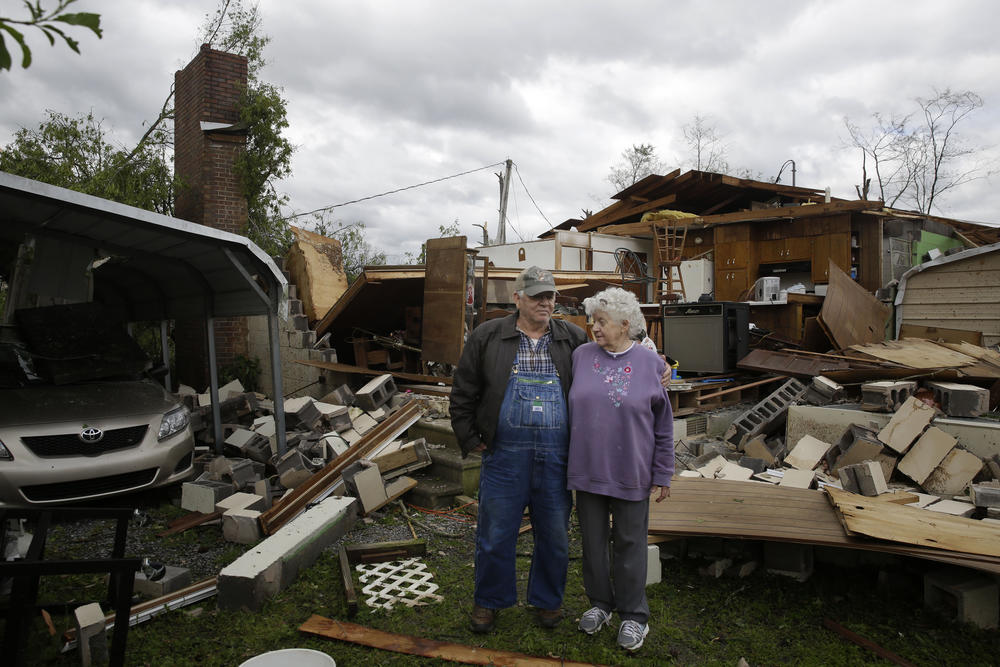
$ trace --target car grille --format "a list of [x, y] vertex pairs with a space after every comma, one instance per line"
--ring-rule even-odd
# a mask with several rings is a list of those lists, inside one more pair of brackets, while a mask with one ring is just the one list
[[75, 481], [21, 487], [22, 494], [31, 502], [44, 502], [68, 500], [118, 492], [136, 488], [149, 484], [154, 480], [157, 473], [157, 467], [145, 470], [122, 474]]
[[21, 440], [30, 451], [37, 456], [42, 457], [75, 456], [95, 456], [111, 451], [132, 447], [141, 443], [148, 429], [148, 425], [136, 426], [109, 430], [104, 432], [104, 437], [97, 443], [87, 443], [80, 440], [77, 434], [66, 434], [22, 437]]

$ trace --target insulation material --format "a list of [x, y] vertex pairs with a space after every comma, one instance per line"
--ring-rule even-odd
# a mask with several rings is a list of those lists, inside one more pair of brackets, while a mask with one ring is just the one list
[[344, 272], [341, 245], [339, 240], [322, 236], [293, 226], [291, 229], [296, 239], [288, 253], [286, 260], [286, 268], [290, 276], [290, 281], [296, 285], [298, 297], [302, 300], [304, 312], [311, 322], [321, 319], [348, 288], [347, 278]]

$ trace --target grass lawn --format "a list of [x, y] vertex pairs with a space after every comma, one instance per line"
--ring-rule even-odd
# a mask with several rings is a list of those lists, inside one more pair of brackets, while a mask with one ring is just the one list
[[[413, 609], [400, 606], [389, 612], [367, 608], [359, 591], [359, 612], [352, 622], [378, 629], [449, 642], [606, 665], [735, 665], [742, 656], [752, 665], [842, 665], [887, 664], [871, 652], [846, 641], [822, 625], [828, 618], [917, 665], [991, 665], [1000, 662], [1000, 633], [950, 622], [922, 608], [922, 572], [935, 565], [921, 561], [872, 557], [855, 552], [817, 552], [816, 572], [805, 584], [758, 569], [746, 578], [713, 578], [698, 573], [708, 560], [693, 557], [663, 561], [663, 581], [648, 588], [652, 629], [642, 649], [634, 657], [621, 652], [615, 642], [617, 624], [591, 638], [576, 630], [576, 621], [589, 605], [582, 586], [579, 540], [574, 518], [569, 579], [565, 601], [566, 619], [555, 631], [535, 627], [530, 610], [520, 606], [500, 612], [497, 631], [487, 636], [473, 634], [467, 627], [473, 580], [471, 526], [464, 523], [458, 537], [446, 537], [427, 526], [442, 525], [443, 518], [422, 517], [410, 510], [418, 519], [417, 532], [428, 544], [425, 560], [445, 601]], [[346, 620], [346, 606], [335, 549], [330, 548], [293, 585], [268, 602], [259, 613], [218, 611], [214, 599], [168, 613], [130, 629], [126, 662], [131, 665], [236, 665], [254, 655], [279, 648], [306, 647], [332, 654], [339, 666], [448, 664], [300, 634], [296, 628], [312, 614]], [[80, 604], [98, 599], [102, 590], [101, 581], [83, 576], [44, 579], [40, 601], [73, 599]], [[76, 665], [79, 659], [75, 652], [60, 656], [56, 639], [48, 636], [38, 618], [29, 637], [27, 665]], [[172, 538], [171, 549], [194, 549], [216, 539], [219, 527], [205, 526]], [[753, 552], [754, 543], [689, 541], [689, 551], [726, 548]], [[518, 564], [522, 597], [528, 571], [531, 532], [520, 538]], [[406, 529], [400, 508], [394, 506], [377, 519], [375, 527], [387, 530]], [[149, 510], [155, 526], [177, 513], [166, 504]], [[239, 548], [220, 549], [219, 566], [238, 557]], [[53, 621], [60, 631], [72, 624], [71, 618], [55, 615]], [[360, 522], [346, 541], [353, 544], [366, 526]], [[829, 563], [833, 558], [847, 561], [847, 567]]]

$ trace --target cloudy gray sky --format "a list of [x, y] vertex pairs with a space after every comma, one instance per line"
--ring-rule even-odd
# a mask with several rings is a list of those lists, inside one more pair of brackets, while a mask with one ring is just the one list
[[[260, 0], [265, 32], [271, 37], [263, 79], [283, 88], [288, 104], [290, 141], [297, 146], [292, 176], [282, 184], [293, 214], [356, 199], [512, 159], [517, 167], [510, 198], [508, 239], [531, 238], [586, 208], [598, 210], [609, 202], [608, 171], [628, 145], [650, 142], [666, 166], [691, 167], [681, 128], [700, 113], [724, 136], [729, 164], [773, 178], [785, 159], [795, 159], [798, 185], [831, 189], [834, 196], [854, 198], [861, 158], [845, 146], [844, 116], [867, 125], [873, 112], [906, 114], [916, 110], [913, 100], [945, 88], [977, 91], [986, 103], [963, 127], [965, 139], [993, 160], [1000, 154], [1000, 60], [995, 3], [985, 0], [923, 1], [687, 1], [549, 2], [545, 0], [496, 2], [411, 0], [391, 2]], [[17, 127], [37, 125], [47, 108], [71, 115], [93, 111], [121, 144], [132, 144], [161, 107], [175, 72], [195, 55], [201, 25], [218, 4], [215, 0], [78, 0], [75, 10], [101, 13], [104, 39], [77, 30], [82, 56], [29, 33], [35, 63], [0, 75], [0, 144], [9, 143]], [[499, 187], [495, 168], [333, 210], [332, 219], [366, 222], [372, 244], [398, 257], [455, 220], [470, 239], [481, 239], [480, 223], [496, 234]], [[1000, 224], [999, 175], [962, 186], [942, 200], [941, 215]]]

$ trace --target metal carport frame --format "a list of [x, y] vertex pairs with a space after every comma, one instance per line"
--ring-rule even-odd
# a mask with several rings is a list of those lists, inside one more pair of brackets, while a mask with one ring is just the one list
[[222, 434], [213, 321], [219, 317], [267, 315], [273, 383], [278, 452], [286, 451], [280, 352], [278, 344], [278, 318], [287, 319], [287, 280], [268, 255], [246, 237], [2, 172], [0, 172], [0, 242], [21, 243], [26, 235], [98, 250], [114, 259], [94, 271], [94, 299], [123, 312], [127, 321], [164, 321], [180, 318], [203, 318], [206, 322], [215, 449], [221, 452]]

